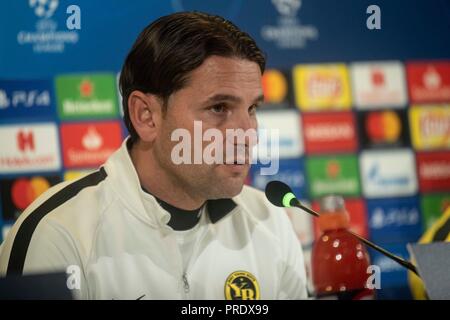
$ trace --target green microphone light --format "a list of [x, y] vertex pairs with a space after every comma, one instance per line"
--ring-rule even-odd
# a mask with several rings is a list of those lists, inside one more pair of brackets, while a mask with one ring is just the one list
[[292, 199], [296, 199], [296, 197], [292, 192], [288, 192], [290, 193], [287, 193], [283, 196], [282, 201], [283, 206], [288, 208], [291, 207], [292, 207], [291, 204]]

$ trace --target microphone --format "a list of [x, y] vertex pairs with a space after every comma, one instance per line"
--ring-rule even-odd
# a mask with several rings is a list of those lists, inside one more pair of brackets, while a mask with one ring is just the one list
[[[313, 210], [303, 205], [297, 198], [292, 191], [290, 187], [286, 184], [280, 181], [270, 181], [266, 186], [265, 190], [265, 194], [268, 200], [274, 205], [280, 207], [296, 207], [301, 209], [316, 217], [320, 217], [320, 214]], [[416, 268], [413, 264], [408, 261], [389, 252], [381, 247], [357, 234], [349, 230], [345, 230], [349, 233], [355, 237], [368, 246], [381, 253], [406, 268], [410, 270], [419, 276]]]

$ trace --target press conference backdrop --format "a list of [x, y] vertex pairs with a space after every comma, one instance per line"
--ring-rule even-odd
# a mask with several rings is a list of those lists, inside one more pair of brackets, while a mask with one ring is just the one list
[[[260, 128], [280, 129], [280, 170], [275, 176], [259, 175], [260, 163], [253, 167], [248, 183], [262, 189], [269, 180], [278, 179], [289, 183], [299, 197], [316, 208], [319, 197], [332, 193], [344, 195], [351, 218], [352, 229], [407, 259], [406, 243], [416, 241], [422, 233], [444, 210], [450, 201], [450, 0], [335, 1], [315, 0], [219, 0], [215, 1], [187, 0], [156, 1], [18, 0], [0, 2], [0, 222], [3, 237], [24, 209], [40, 194], [58, 182], [73, 179], [100, 166], [128, 134], [121, 121], [122, 111], [117, 85], [118, 75], [127, 52], [140, 31], [152, 20], [175, 11], [196, 10], [219, 14], [233, 21], [252, 35], [269, 58], [263, 84], [266, 102], [258, 116]], [[375, 252], [371, 252], [372, 263], [380, 266], [382, 271], [379, 298], [409, 298], [405, 269]], [[289, 212], [308, 259], [317, 228], [308, 216], [294, 212]], [[367, 22], [373, 12], [366, 10], [373, 3], [379, 7], [380, 29], [368, 29]]]

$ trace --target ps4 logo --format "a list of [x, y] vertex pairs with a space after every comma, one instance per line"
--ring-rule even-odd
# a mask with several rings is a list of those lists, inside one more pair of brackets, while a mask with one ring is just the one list
[[415, 208], [392, 208], [385, 210], [380, 207], [376, 207], [373, 212], [370, 221], [370, 227], [373, 229], [379, 229], [387, 227], [396, 227], [417, 225], [420, 221], [420, 216], [418, 210]]
[[23, 91], [25, 90], [17, 91], [13, 91], [10, 98], [6, 91], [0, 89], [0, 110], [9, 108], [10, 107], [18, 107], [22, 106], [26, 108], [30, 108], [35, 106], [46, 107], [51, 106], [51, 100], [49, 91], [47, 90], [39, 91], [41, 90], [35, 90]]

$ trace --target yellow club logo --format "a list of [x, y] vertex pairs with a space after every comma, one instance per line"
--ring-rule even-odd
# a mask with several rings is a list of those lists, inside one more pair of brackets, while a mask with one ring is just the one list
[[225, 283], [225, 300], [260, 300], [260, 292], [259, 285], [257, 281], [256, 277], [249, 272], [245, 271], [235, 271], [228, 276]]

